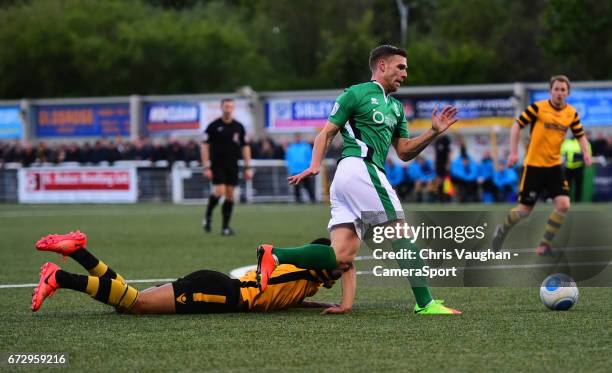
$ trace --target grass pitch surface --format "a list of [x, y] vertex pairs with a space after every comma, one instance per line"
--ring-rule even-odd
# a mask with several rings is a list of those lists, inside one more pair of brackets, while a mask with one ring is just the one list
[[[353, 314], [340, 316], [320, 316], [317, 310], [299, 309], [263, 314], [141, 316], [117, 315], [113, 309], [76, 292], [60, 290], [36, 313], [30, 312], [31, 288], [0, 288], [0, 353], [66, 353], [70, 362], [67, 369], [77, 371], [262, 371], [414, 371], [446, 369], [452, 371], [557, 371], [607, 371], [611, 365], [612, 317], [610, 288], [582, 288], [578, 305], [567, 313], [546, 311], [539, 301], [538, 284], [528, 288], [433, 288], [434, 296], [463, 311], [460, 317], [417, 317], [411, 313], [415, 301], [404, 281], [382, 283], [360, 275]], [[213, 233], [204, 235], [200, 226], [202, 207], [166, 205], [103, 206], [44, 206], [0, 205], [0, 285], [35, 283], [41, 263], [53, 261], [71, 272], [84, 273], [83, 269], [69, 259], [65, 263], [57, 254], [36, 252], [34, 242], [43, 235], [79, 229], [87, 233], [89, 250], [128, 279], [176, 278], [198, 269], [228, 270], [254, 263], [256, 245], [261, 242], [292, 246], [325, 235], [329, 211], [326, 206], [259, 205], [237, 205], [232, 225], [238, 234], [232, 238], [218, 235], [220, 218], [218, 208]], [[322, 289], [314, 299], [338, 302], [341, 288], [337, 285], [333, 290]], [[17, 369], [0, 362], [0, 370]], [[368, 270], [363, 263], [357, 263], [358, 270]], [[150, 285], [138, 283], [136, 287], [143, 289]]]

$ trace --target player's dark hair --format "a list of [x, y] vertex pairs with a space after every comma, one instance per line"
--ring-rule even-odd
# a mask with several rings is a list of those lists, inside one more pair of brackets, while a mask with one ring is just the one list
[[330, 246], [331, 244], [331, 240], [327, 238], [321, 237], [322, 238], [318, 238], [312, 241], [311, 244], [318, 244]]
[[233, 98], [229, 97], [225, 98], [224, 97], [221, 101], [221, 105], [222, 105], [226, 102], [233, 102], [234, 100]]
[[563, 82], [567, 84], [568, 91], [570, 90], [570, 86], [571, 86], [569, 78], [565, 75], [555, 75], [550, 78], [550, 89], [552, 89], [554, 82], [557, 81]]
[[382, 45], [375, 48], [371, 51], [369, 59], [369, 63], [370, 69], [374, 72], [377, 64], [380, 59], [384, 59], [391, 56], [395, 55], [399, 55], [407, 58], [407, 54], [406, 50], [390, 45]]

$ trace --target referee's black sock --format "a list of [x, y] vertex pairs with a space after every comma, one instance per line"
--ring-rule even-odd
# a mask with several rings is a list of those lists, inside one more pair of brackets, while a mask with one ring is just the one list
[[220, 198], [215, 196], [214, 194], [211, 194], [209, 198], [205, 216], [206, 219], [209, 223], [210, 224], [212, 213], [214, 209], [217, 205], [219, 201]]
[[230, 221], [233, 208], [234, 202], [226, 199], [223, 204], [222, 207], [223, 225], [223, 229], [229, 228], [229, 223]]

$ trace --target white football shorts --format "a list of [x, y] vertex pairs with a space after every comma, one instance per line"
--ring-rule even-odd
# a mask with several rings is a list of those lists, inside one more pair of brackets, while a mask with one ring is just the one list
[[361, 240], [369, 227], [404, 218], [404, 213], [396, 193], [388, 181], [385, 174], [371, 163], [357, 157], [347, 157], [340, 161], [330, 188], [331, 218], [328, 224], [329, 232], [336, 225], [346, 223], [353, 223]]

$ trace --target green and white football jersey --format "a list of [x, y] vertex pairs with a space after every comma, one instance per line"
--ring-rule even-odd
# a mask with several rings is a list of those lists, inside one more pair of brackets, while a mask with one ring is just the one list
[[373, 81], [352, 86], [348, 88], [338, 97], [329, 117], [330, 122], [341, 127], [341, 132], [343, 139], [342, 157], [359, 157], [370, 161], [383, 171], [387, 154], [393, 138], [408, 138], [409, 134], [402, 104], [395, 98], [385, 95], [384, 88], [378, 83]]

